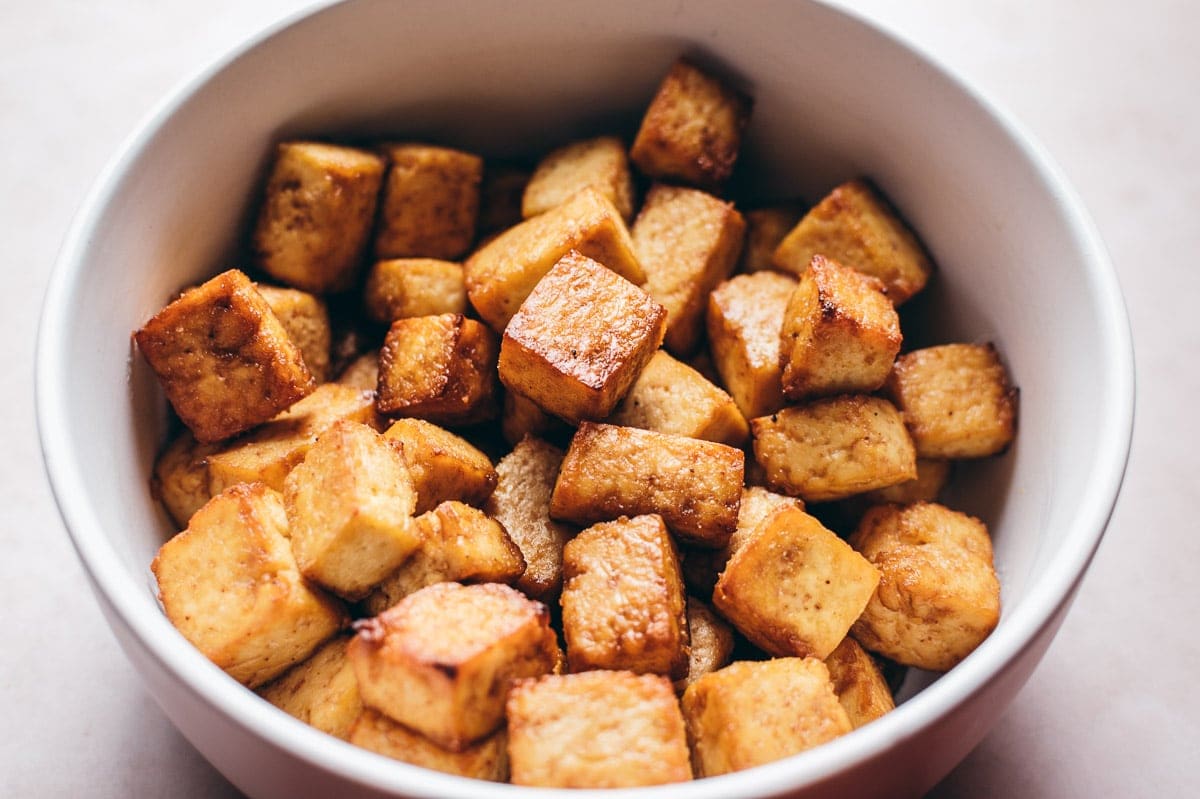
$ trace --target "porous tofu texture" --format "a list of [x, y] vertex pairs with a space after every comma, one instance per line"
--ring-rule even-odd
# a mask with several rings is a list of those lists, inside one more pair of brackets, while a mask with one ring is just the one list
[[448, 148], [406, 143], [387, 146], [385, 152], [389, 163], [375, 238], [375, 256], [381, 259], [408, 257], [454, 259], [466, 254], [474, 239], [479, 206], [483, 161], [476, 155]]
[[826, 665], [816, 658], [779, 658], [761, 662], [741, 661], [705, 676], [688, 687], [681, 701], [697, 777], [709, 777], [739, 771], [780, 759], [818, 746], [851, 731], [851, 723], [833, 690]]
[[304, 661], [294, 666], [278, 678], [259, 690], [260, 695], [267, 701], [301, 721], [338, 738], [348, 739], [351, 727], [363, 709], [353, 669], [346, 657], [346, 647], [350, 639], [347, 634], [330, 639]]
[[706, 306], [710, 292], [732, 273], [742, 246], [745, 224], [741, 215], [732, 205], [702, 191], [657, 183], [649, 191], [630, 231], [635, 252], [646, 274], [645, 290], [667, 309], [668, 319], [665, 346], [675, 354], [685, 356], [695, 349], [704, 331]]
[[561, 600], [568, 666], [573, 673], [597, 668], [661, 674], [677, 679], [687, 676], [688, 666], [686, 603], [676, 550], [664, 522], [655, 514], [600, 523], [584, 530], [566, 544], [563, 556], [564, 582]]
[[217, 451], [217, 444], [199, 444], [189, 431], [184, 431], [162, 451], [156, 461], [152, 483], [152, 492], [163, 504], [179, 530], [185, 528], [193, 513], [201, 507], [211, 498], [207, 457]]
[[803, 215], [800, 204], [783, 204], [745, 211], [743, 215], [746, 223], [745, 241], [738, 267], [738, 272], [749, 273], [774, 269], [773, 256], [775, 250], [786, 235], [799, 221]]
[[989, 344], [980, 345], [957, 343], [916, 350], [899, 357], [887, 382], [886, 392], [901, 411], [919, 456], [929, 458], [971, 458], [988, 456], [1002, 451], [1015, 436], [1016, 393], [994, 347]]
[[331, 324], [326, 306], [317, 296], [304, 291], [260, 284], [255, 285], [302, 354], [304, 362], [316, 381], [322, 383], [328, 380], [330, 375]]
[[891, 301], [898, 306], [923, 289], [932, 273], [933, 266], [915, 235], [891, 208], [887, 200], [864, 180], [854, 180], [837, 187], [805, 215], [787, 235], [775, 251], [773, 261], [777, 269], [800, 276], [806, 271], [814, 255], [820, 254], [881, 280]]
[[782, 386], [785, 397], [790, 401], [841, 393], [869, 393], [879, 389], [887, 378], [902, 342], [899, 319], [894, 307], [885, 295], [881, 281], [816, 254], [792, 295], [785, 313], [781, 333]]
[[381, 351], [376, 406], [381, 414], [418, 417], [440, 424], [467, 424], [493, 417], [498, 408], [496, 398], [496, 364], [498, 347], [495, 335], [483, 324], [457, 313], [396, 320], [390, 327]]
[[706, 674], [719, 670], [730, 663], [735, 642], [732, 628], [705, 603], [693, 597], [687, 597], [687, 619], [689, 635], [689, 654], [688, 671], [685, 678], [675, 683], [676, 690], [681, 692]]
[[384, 171], [384, 160], [372, 153], [348, 147], [312, 142], [293, 141], [279, 144], [266, 186], [265, 197], [253, 236], [254, 260], [268, 275], [292, 287], [316, 293], [346, 290], [353, 284], [372, 227]]
[[521, 209], [523, 217], [528, 218], [545, 212], [567, 201], [581, 189], [591, 187], [607, 197], [626, 221], [633, 216], [634, 188], [624, 143], [618, 137], [604, 136], [570, 143], [549, 153], [539, 163], [524, 190]]
[[750, 113], [752, 104], [750, 98], [682, 59], [675, 62], [661, 84], [644, 117], [630, 152], [630, 158], [643, 173], [653, 178], [675, 180], [701, 187], [712, 187], [723, 183], [731, 174], [740, 149], [742, 132]]
[[212, 443], [228, 438], [266, 421], [309, 393], [317, 386], [300, 351], [261, 294], [241, 271], [231, 269], [186, 292], [158, 312], [134, 334], [138, 346], [155, 373], [171, 405], [199, 442]]
[[398, 258], [378, 261], [370, 269], [363, 292], [364, 305], [369, 317], [377, 322], [389, 324], [397, 319], [451, 313], [462, 314], [468, 309], [462, 265], [458, 263], [430, 258]]
[[287, 521], [282, 500], [276, 492], [261, 484], [237, 485], [216, 496], [195, 513], [186, 529], [162, 545], [151, 566], [158, 584], [159, 598], [169, 620], [201, 653], [235, 679], [253, 689], [264, 684], [307, 657], [343, 626], [346, 618], [342, 604], [306, 583], [298, 570], [287, 535]]
[[369, 426], [345, 421], [336, 423], [319, 437], [304, 459], [286, 478], [284, 495], [293, 551], [303, 576], [348, 599], [360, 599], [394, 570], [421, 545], [421, 531], [412, 523], [417, 495], [402, 455]]
[[972, 652], [995, 629], [1000, 617], [1000, 586], [994, 569], [991, 542], [986, 526], [979, 520], [935, 503], [919, 503], [908, 506], [884, 505], [869, 509], [850, 539], [850, 544], [877, 567], [881, 577], [878, 589], [852, 630], [860, 644], [901, 664], [934, 671], [947, 671]]
[[560, 259], [573, 250], [600, 263], [636, 285], [643, 284], [646, 276], [635, 255], [628, 230], [618, 210], [604, 195], [592, 188], [585, 188], [561, 205], [508, 229], [475, 251], [464, 263], [465, 279], [469, 300], [481, 317], [497, 332], [503, 331], [532, 290]]
[[545, 410], [573, 424], [585, 419], [602, 419], [612, 411], [662, 342], [667, 312], [642, 290], [595, 260], [573, 251], [568, 253], [541, 279], [504, 330], [499, 359], [499, 378], [509, 390], [523, 395]]
[[517, 683], [509, 695], [507, 707], [511, 780], [515, 785], [580, 788], [613, 788], [655, 785], [691, 780], [692, 776], [684, 724], [670, 681], [656, 675], [637, 675], [624, 671], [591, 671], [577, 674], [553, 675]]
[[894, 698], [880, 669], [872, 657], [851, 637], [847, 636], [824, 661], [829, 671], [834, 690], [852, 725], [856, 729], [882, 716], [895, 708]]
[[460, 436], [422, 419], [407, 418], [396, 420], [383, 434], [386, 439], [399, 447], [410, 472], [417, 495], [416, 513], [426, 513], [447, 500], [460, 500], [466, 504], [478, 506], [487, 500], [497, 485], [497, 473], [488, 456]]
[[784, 493], [799, 496], [808, 502], [832, 500], [910, 480], [916, 477], [915, 454], [913, 445], [899, 413], [886, 399], [864, 395], [843, 395], [783, 409], [777, 413], [751, 420], [754, 455], [764, 469], [769, 486]]
[[736, 526], [744, 473], [744, 452], [717, 443], [618, 426], [585, 422], [579, 426], [565, 457], [551, 499], [551, 517], [583, 525], [628, 516], [657, 513], [680, 540], [703, 547], [719, 548], [725, 545]]
[[506, 782], [508, 770], [507, 765], [506, 734], [503, 729], [477, 743], [457, 752], [442, 748], [432, 741], [368, 707], [354, 722], [348, 740], [353, 744], [393, 759], [430, 769], [459, 776], [498, 782]]
[[348, 648], [365, 704], [422, 734], [444, 748], [461, 751], [503, 726], [505, 696], [513, 680], [550, 673], [561, 656], [546, 607], [508, 586], [492, 583], [466, 586], [456, 583], [439, 583], [415, 592], [384, 613], [356, 624], [357, 633]]
[[868, 603], [880, 579], [877, 570], [866, 559], [810, 515], [794, 507], [784, 507], [770, 514], [751, 537], [732, 554], [715, 586], [713, 601], [718, 610], [738, 628], [747, 638], [771, 654], [825, 658], [837, 647]]

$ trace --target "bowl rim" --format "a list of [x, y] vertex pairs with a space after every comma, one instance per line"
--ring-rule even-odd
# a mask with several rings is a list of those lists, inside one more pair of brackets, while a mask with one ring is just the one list
[[[120, 190], [124, 175], [175, 112], [212, 79], [269, 40], [352, 0], [315, 0], [245, 38], [177, 85], [142, 119], [95, 180], [70, 227], [53, 268], [43, 300], [35, 360], [35, 410], [45, 470], [62, 519], [93, 588], [147, 653], [186, 690], [240, 727], [276, 747], [348, 782], [414, 796], [512, 796], [530, 789], [441, 774], [382, 757], [321, 733], [263, 702], [200, 655], [158, 611], [147, 612], [144, 585], [131, 577], [87, 502], [87, 482], [60, 419], [67, 418], [65, 357], [70, 327], [64, 311], [73, 305], [76, 280], [102, 212]], [[1097, 455], [1090, 463], [1080, 510], [1064, 533], [1040, 580], [1030, 585], [1020, 604], [974, 654], [884, 718], [817, 749], [744, 772], [682, 784], [618, 791], [622, 795], [720, 797], [769, 794], [830, 778], [920, 733], [924, 727], [949, 714], [1020, 656], [1069, 603], [1101, 540], [1117, 500], [1128, 459], [1133, 431], [1135, 379], [1131, 331], [1118, 280], [1095, 225], [1058, 166], [1022, 124], [965, 78], [901, 35], [836, 0], [808, 0], [814, 9], [846, 18], [925, 67], [982, 111], [1017, 149], [1061, 211], [1082, 261], [1101, 324], [1097, 343], [1109, 367], [1098, 395], [1105, 399]], [[543, 796], [577, 797], [615, 792], [539, 789]]]

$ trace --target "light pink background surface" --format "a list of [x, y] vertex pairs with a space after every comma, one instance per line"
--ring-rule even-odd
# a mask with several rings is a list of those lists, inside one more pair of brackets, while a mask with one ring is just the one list
[[[1100, 226], [1121, 277], [1132, 321], [1139, 373], [1138, 413], [1129, 475], [1111, 527], [1071, 614], [1043, 664], [991, 735], [934, 793], [935, 797], [1066, 797], [1193, 796], [1200, 787], [1200, 696], [1193, 682], [1200, 669], [1200, 642], [1194, 630], [1200, 602], [1194, 579], [1200, 547], [1193, 520], [1197, 425], [1191, 412], [1200, 393], [1197, 255], [1200, 251], [1200, 52], [1191, 34], [1200, 24], [1200, 5], [1170, 0], [1035, 3], [863, 0], [846, 4], [919, 46], [1014, 112], [1062, 165]], [[0, 299], [8, 359], [0, 374], [9, 411], [0, 417], [7, 456], [0, 463], [0, 784], [0, 796], [222, 797], [239, 795], [176, 733], [147, 696], [104, 625], [53, 505], [40, 465], [33, 419], [31, 372], [38, 306], [56, 250], [88, 186], [134, 125], [167, 90], [250, 33], [304, 5], [293, 0], [166, 2], [111, 0], [102, 4], [49, 0], [40, 4], [0, 3], [0, 213], [5, 283]]]

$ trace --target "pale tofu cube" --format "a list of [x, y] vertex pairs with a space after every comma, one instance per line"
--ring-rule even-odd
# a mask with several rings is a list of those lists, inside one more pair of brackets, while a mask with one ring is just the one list
[[466, 504], [479, 506], [487, 500], [497, 485], [497, 473], [488, 456], [460, 436], [422, 419], [408, 418], [396, 420], [383, 434], [386, 439], [399, 446], [410, 471], [417, 494], [417, 513], [426, 513], [447, 500], [459, 500]]
[[688, 597], [687, 602], [687, 620], [689, 635], [689, 654], [688, 671], [685, 678], [675, 682], [675, 689], [680, 692], [706, 674], [719, 670], [731, 662], [735, 642], [733, 629], [707, 605], [694, 597]]
[[506, 734], [503, 729], [484, 739], [457, 752], [443, 748], [427, 738], [390, 719], [385, 715], [367, 707], [354, 722], [348, 739], [352, 744], [396, 760], [453, 775], [497, 782], [506, 782], [508, 773], [507, 760]]
[[431, 258], [398, 258], [378, 261], [370, 269], [363, 292], [364, 305], [368, 316], [375, 321], [386, 324], [402, 318], [438, 315], [448, 313], [461, 314], [468, 310], [463, 269], [459, 263]]
[[154, 496], [161, 501], [179, 530], [186, 527], [191, 516], [211, 498], [207, 458], [219, 449], [216, 444], [199, 444], [191, 433], [185, 430], [157, 457], [152, 480], [152, 491]]
[[834, 690], [852, 725], [856, 729], [882, 716], [895, 708], [894, 698], [880, 669], [872, 657], [849, 635], [824, 661], [829, 671]]
[[314, 652], [309, 658], [293, 667], [275, 680], [259, 689], [259, 694], [270, 703], [303, 722], [338, 738], [348, 739], [351, 727], [363, 709], [353, 669], [346, 656], [346, 647], [351, 637], [344, 635], [331, 639]]
[[455, 259], [465, 254], [474, 240], [479, 207], [483, 162], [479, 156], [453, 149], [417, 144], [397, 144], [384, 148], [389, 164], [375, 237], [375, 256], [380, 259], [415, 257], [445, 259]]
[[326, 306], [317, 296], [301, 290], [256, 284], [257, 288], [302, 354], [304, 362], [316, 381], [321, 384], [329, 379], [332, 334], [330, 318]]
[[745, 242], [738, 267], [740, 273], [750, 273], [774, 269], [773, 256], [775, 250], [786, 235], [799, 221], [803, 215], [801, 207], [797, 204], [783, 204], [745, 211], [743, 215], [746, 223]]
[[521, 209], [523, 217], [528, 218], [545, 212], [567, 201], [580, 190], [591, 187], [610, 200], [625, 220], [631, 219], [633, 214], [634, 194], [633, 183], [624, 143], [611, 135], [570, 143], [553, 151], [540, 161], [524, 190]]

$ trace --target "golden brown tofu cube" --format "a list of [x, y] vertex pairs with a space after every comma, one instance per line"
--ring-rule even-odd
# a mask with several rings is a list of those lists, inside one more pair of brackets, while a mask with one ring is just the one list
[[403, 456], [373, 429], [360, 423], [338, 422], [319, 437], [302, 462], [286, 477], [284, 494], [293, 550], [298, 566], [305, 577], [348, 599], [359, 599], [390, 574], [421, 544], [420, 532], [412, 522], [417, 496]]
[[364, 303], [368, 316], [378, 322], [389, 324], [397, 319], [450, 313], [461, 314], [468, 309], [462, 265], [453, 262], [428, 258], [404, 258], [377, 261], [369, 271], [364, 293]]
[[416, 518], [415, 522], [421, 544], [414, 554], [379, 585], [363, 603], [368, 614], [376, 615], [393, 606], [405, 597], [427, 586], [442, 582], [479, 582], [512, 583], [526, 570], [523, 557], [501, 524], [478, 509], [457, 501], [447, 501]]
[[679, 679], [687, 675], [688, 661], [686, 606], [677, 554], [665, 523], [655, 514], [601, 523], [585, 529], [565, 545], [563, 557], [564, 581], [561, 601], [568, 662], [571, 671], [608, 669], [660, 674]]
[[590, 186], [608, 198], [626, 221], [633, 216], [633, 183], [624, 144], [617, 137], [605, 136], [572, 143], [552, 151], [541, 160], [525, 188], [522, 203], [522, 216], [528, 218], [543, 213], [567, 201], [579, 191]]
[[788, 234], [775, 251], [773, 259], [776, 268], [800, 276], [807, 270], [814, 255], [820, 254], [881, 280], [891, 301], [898, 306], [925, 287], [933, 269], [930, 260], [914, 234], [897, 215], [884, 197], [865, 181], [855, 180], [837, 187], [810, 211]]
[[635, 255], [628, 230], [618, 210], [604, 195], [591, 187], [579, 192], [565, 203], [509, 229], [475, 251], [464, 264], [466, 285], [469, 299], [481, 317], [496, 331], [502, 331], [540, 280], [572, 249], [600, 263], [636, 285], [643, 283], [646, 276]]
[[460, 500], [465, 503], [478, 506], [488, 499], [497, 484], [497, 473], [489, 458], [466, 440], [425, 420], [408, 418], [396, 420], [384, 434], [385, 438], [399, 445], [412, 476], [417, 495], [417, 513], [426, 513], [447, 500]]
[[278, 491], [282, 491], [286, 476], [305, 456], [320, 434], [340, 420], [351, 421], [376, 426], [378, 422], [374, 409], [374, 393], [338, 384], [322, 384], [311, 394], [250, 434], [225, 445], [207, 458], [210, 490], [213, 495], [236, 483], [262, 482]]
[[219, 449], [216, 444], [198, 444], [190, 432], [184, 431], [160, 454], [156, 462], [152, 482], [152, 491], [155, 497], [160, 500], [179, 529], [185, 528], [191, 516], [211, 498], [207, 458]]
[[871, 656], [849, 635], [824, 661], [829, 671], [834, 690], [852, 725], [856, 729], [882, 716], [895, 708], [894, 698], [879, 667]]
[[511, 691], [507, 707], [511, 780], [515, 785], [576, 788], [613, 788], [655, 785], [686, 781], [692, 778], [684, 723], [670, 683], [658, 675], [637, 675], [624, 671], [592, 671], [578, 674], [554, 675], [519, 682]]
[[747, 419], [774, 413], [784, 405], [781, 383], [781, 331], [786, 309], [798, 282], [788, 276], [766, 271], [748, 275], [740, 275], [720, 284], [710, 295], [708, 301], [707, 324], [712, 357], [723, 384]]
[[704, 332], [706, 307], [711, 291], [731, 274], [741, 250], [744, 231], [744, 220], [731, 204], [696, 189], [657, 184], [651, 188], [630, 231], [635, 252], [646, 274], [645, 290], [668, 310], [668, 323], [665, 346], [683, 357], [694, 350]]
[[304, 362], [317, 382], [322, 383], [328, 380], [330, 375], [331, 334], [331, 323], [325, 304], [313, 294], [299, 290], [256, 284], [257, 288], [302, 354]]
[[481, 193], [479, 216], [477, 228], [479, 233], [484, 236], [512, 227], [522, 221], [522, 204], [525, 188], [530, 178], [530, 173], [527, 169], [505, 164], [485, 164]]
[[441, 424], [465, 424], [482, 421], [493, 416], [497, 409], [496, 382], [497, 343], [495, 335], [483, 324], [457, 313], [396, 320], [391, 326], [381, 351], [376, 406], [381, 414], [417, 417]]
[[748, 425], [733, 399], [724, 391], [706, 379], [696, 370], [672, 357], [664, 350], [658, 350], [645, 366], [621, 403], [606, 420], [613, 424], [702, 439], [739, 447], [748, 437]]
[[511, 445], [515, 445], [527, 436], [546, 438], [566, 435], [573, 429], [560, 419], [544, 411], [533, 401], [515, 392], [505, 391], [501, 419], [501, 427], [503, 438]]
[[313, 142], [285, 142], [278, 146], [253, 238], [254, 261], [270, 276], [290, 286], [317, 294], [345, 290], [354, 283], [362, 254], [366, 246], [374, 218], [383, 177], [384, 161], [376, 155], [359, 149]]
[[353, 744], [393, 759], [441, 772], [477, 779], [499, 782], [507, 781], [507, 763], [506, 734], [503, 729], [475, 744], [469, 746], [458, 752], [446, 749], [427, 738], [390, 719], [386, 715], [368, 708], [355, 720], [348, 739]]
[[773, 256], [775, 250], [786, 235], [799, 221], [803, 214], [799, 204], [785, 204], [751, 210], [744, 212], [746, 227], [745, 241], [738, 267], [738, 272], [749, 273], [774, 269]]
[[744, 453], [740, 450], [712, 442], [617, 426], [584, 422], [577, 430], [564, 460], [552, 495], [550, 513], [553, 518], [586, 524], [613, 519], [621, 515], [660, 514], [672, 532], [684, 542], [710, 548], [724, 547], [735, 528], [744, 472]]
[[879, 569], [880, 585], [853, 629], [854, 637], [866, 648], [906, 665], [933, 671], [947, 671], [973, 651], [996, 628], [1000, 613], [1000, 588], [993, 565], [991, 541], [986, 527], [980, 520], [931, 502], [907, 506], [883, 505], [868, 510], [849, 542]]
[[779, 509], [787, 506], [803, 511], [805, 506], [800, 499], [775, 493], [760, 486], [749, 486], [742, 489], [736, 527], [726, 546], [718, 550], [690, 550], [685, 557], [685, 579], [689, 587], [706, 596], [712, 596], [718, 576], [724, 569], [733, 552], [750, 539], [757, 531], [762, 522]]
[[868, 492], [861, 498], [870, 505], [890, 503], [905, 505], [920, 502], [935, 502], [950, 478], [951, 464], [946, 460], [934, 460], [917, 457], [916, 462], [917, 477], [902, 483]]
[[378, 351], [371, 351], [354, 358], [342, 371], [336, 379], [337, 383], [364, 391], [369, 391], [372, 396], [372, 406], [374, 401], [374, 393], [378, 385], [379, 355]]
[[416, 257], [422, 258], [455, 259], [465, 254], [474, 240], [479, 207], [483, 162], [478, 156], [453, 149], [416, 144], [397, 144], [385, 148], [389, 164], [375, 239], [375, 256], [381, 259]]
[[691, 596], [687, 600], [687, 619], [689, 635], [689, 654], [688, 673], [684, 679], [676, 681], [675, 688], [680, 692], [706, 674], [719, 670], [730, 663], [734, 646], [733, 629], [706, 604]]
[[261, 484], [237, 485], [214, 497], [194, 514], [187, 528], [161, 547], [151, 566], [158, 584], [159, 597], [169, 621], [205, 656], [239, 682], [255, 689], [303, 660], [342, 627], [346, 619], [344, 608], [334, 599], [311, 587], [299, 573], [286, 533], [288, 524], [280, 495]]
[[644, 117], [629, 156], [644, 174], [657, 179], [676, 179], [696, 186], [711, 187], [721, 184], [730, 176], [740, 148], [743, 129], [748, 119], [752, 104], [749, 98], [684, 60], [678, 60], [673, 66], [661, 84]]
[[750, 640], [771, 654], [825, 658], [837, 647], [868, 603], [880, 578], [874, 566], [816, 519], [799, 509], [786, 507], [772, 513], [731, 556], [716, 585], [713, 597], [714, 606]]
[[515, 585], [533, 598], [545, 598], [557, 595], [561, 587], [563, 547], [576, 531], [575, 527], [550, 519], [550, 498], [565, 454], [561, 450], [536, 437], [526, 437], [498, 462], [496, 469], [498, 480], [496, 488], [485, 507], [486, 512], [502, 524], [521, 551], [526, 568]]
[[970, 458], [987, 456], [1003, 451], [1015, 435], [1016, 393], [993, 345], [950, 344], [912, 351], [899, 358], [887, 383], [886, 392], [901, 411], [919, 456], [927, 458]]
[[801, 278], [788, 304], [781, 330], [782, 389], [786, 398], [791, 401], [842, 393], [869, 393], [879, 389], [887, 378], [902, 342], [899, 319], [894, 307], [884, 293], [882, 282], [818, 255]]
[[823, 744], [851, 731], [851, 724], [832, 687], [826, 665], [814, 658], [779, 658], [760, 662], [741, 661], [703, 677], [684, 692], [682, 704], [697, 777], [709, 777], [739, 771], [787, 757]]
[[499, 356], [499, 377], [506, 387], [534, 401], [539, 407], [573, 424], [585, 419], [602, 419], [612, 411], [662, 342], [667, 312], [645, 292], [611, 270], [576, 252], [567, 253], [532, 290], [504, 331]]
[[351, 637], [347, 635], [333, 638], [318, 649], [306, 660], [294, 666], [277, 679], [260, 689], [259, 694], [272, 704], [303, 722], [338, 738], [348, 739], [351, 727], [363, 709], [353, 669], [346, 656], [346, 647]]
[[807, 503], [832, 500], [910, 480], [916, 477], [915, 452], [899, 412], [885, 399], [863, 395], [842, 395], [788, 408], [751, 421], [755, 457], [765, 470], [769, 486], [781, 492], [802, 497]]
[[444, 746], [457, 752], [495, 732], [504, 722], [504, 703], [510, 684], [517, 679], [551, 673], [560, 655], [547, 608], [507, 586], [493, 583], [466, 586], [456, 583], [439, 583], [415, 592], [381, 615], [356, 623], [357, 634], [347, 650], [357, 676], [364, 703]]
[[156, 314], [135, 334], [136, 343], [156, 375], [175, 412], [201, 443], [221, 441], [262, 423], [311, 392], [316, 384], [298, 349], [264, 298], [242, 272], [231, 269], [187, 291]]

